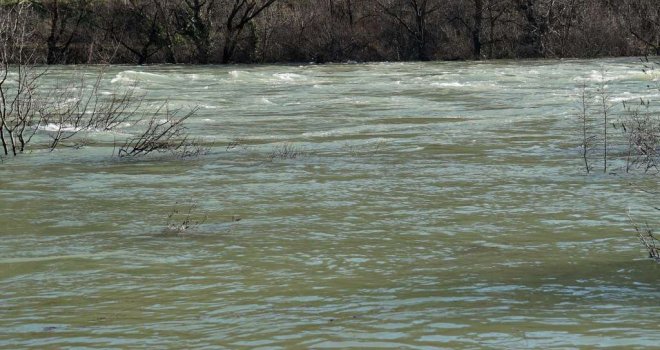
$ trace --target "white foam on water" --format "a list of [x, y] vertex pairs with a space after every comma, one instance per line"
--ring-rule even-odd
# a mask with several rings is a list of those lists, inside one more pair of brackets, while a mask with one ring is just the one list
[[292, 82], [301, 80], [305, 80], [308, 78], [304, 76], [299, 74], [291, 73], [276, 73], [272, 75], [274, 76], [273, 77], [277, 78], [282, 81], [288, 82]]
[[413, 125], [405, 124], [398, 124], [394, 125], [386, 124], [381, 124], [379, 125], [362, 125], [351, 127], [345, 127], [322, 131], [306, 132], [301, 135], [305, 137], [323, 137], [356, 135], [368, 133], [382, 133], [408, 130], [414, 127]]
[[430, 84], [431, 86], [442, 87], [465, 87], [470, 85], [466, 83], [454, 82], [435, 82]]
[[229, 71], [228, 74], [231, 78], [238, 79], [248, 74], [248, 72], [239, 70], [231, 70], [233, 71]]
[[415, 147], [405, 148], [398, 151], [400, 153], [412, 153], [421, 151], [425, 149], [425, 147], [421, 146], [417, 146]]
[[157, 80], [170, 79], [169, 75], [144, 72], [135, 71], [131, 70], [126, 70], [128, 71], [123, 71], [118, 73], [111, 81], [111, 83], [132, 83], [140, 81], [149, 80]]
[[486, 81], [480, 82], [479, 81], [475, 82], [468, 82], [450, 81], [448, 82], [434, 82], [430, 83], [430, 86], [438, 88], [459, 89], [467, 88], [472, 89], [488, 90], [500, 88], [500, 85], [496, 83]]
[[120, 124], [112, 130], [107, 130], [91, 128], [87, 128], [75, 127], [71, 125], [63, 125], [55, 123], [50, 123], [39, 127], [38, 129], [42, 131], [51, 132], [63, 132], [67, 133], [80, 132], [85, 132], [100, 135], [128, 135], [127, 133], [120, 131], [120, 129], [127, 128], [132, 126], [132, 124], [128, 122], [125, 122]]
[[657, 81], [660, 77], [660, 72], [652, 71], [645, 73], [641, 70], [628, 70], [621, 72], [613, 72], [597, 70], [592, 70], [587, 76], [577, 77], [573, 78], [573, 81], [582, 82], [589, 82], [604, 83], [613, 81], [630, 80], [638, 80]]
[[263, 104], [270, 105], [275, 105], [277, 104], [271, 101], [268, 98], [264, 97], [263, 97], [258, 100]]
[[660, 98], [660, 94], [654, 93], [656, 94], [633, 94], [629, 92], [625, 92], [620, 95], [615, 97], [611, 97], [609, 100], [612, 102], [622, 102], [624, 101], [634, 103], [639, 103], [640, 99], [646, 101], [653, 100], [657, 100]]
[[49, 124], [39, 127], [40, 130], [54, 132], [60, 131], [67, 132], [77, 132], [83, 130], [82, 128], [70, 126], [71, 125], [62, 125], [54, 123], [49, 123]]
[[111, 81], [112, 84], [119, 83], [129, 84], [134, 82], [136, 81], [121, 72], [117, 74]]

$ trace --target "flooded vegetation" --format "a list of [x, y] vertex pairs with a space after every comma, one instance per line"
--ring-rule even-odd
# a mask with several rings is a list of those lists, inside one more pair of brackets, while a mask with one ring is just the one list
[[[660, 100], [660, 92], [646, 88], [650, 78], [635, 59], [249, 66], [110, 66], [98, 85], [101, 95], [132, 88], [144, 96], [135, 116], [144, 121], [126, 120], [112, 130], [88, 129], [77, 135], [87, 141], [77, 147], [36, 147], [0, 163], [0, 348], [189, 348], [266, 349], [311, 348], [495, 349], [616, 347], [640, 350], [657, 346], [660, 339], [657, 329], [660, 266], [647, 258], [626, 215], [653, 224], [656, 216], [658, 177], [638, 171], [628, 172], [616, 144], [610, 150], [608, 172], [585, 172], [579, 114], [582, 83], [595, 88], [605, 80], [612, 105], [629, 100]], [[191, 158], [156, 152], [137, 157], [117, 157], [121, 145], [145, 127], [165, 101], [168, 109], [185, 114], [185, 132], [204, 150]], [[82, 73], [92, 87], [99, 67], [51, 67], [44, 84], [48, 85]], [[48, 141], [49, 125], [42, 127], [33, 145]], [[589, 165], [601, 170], [601, 154], [595, 149]], [[622, 109], [611, 109], [612, 121], [622, 116]]]

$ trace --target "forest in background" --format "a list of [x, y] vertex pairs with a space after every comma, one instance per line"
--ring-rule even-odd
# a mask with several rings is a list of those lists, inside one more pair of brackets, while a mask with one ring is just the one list
[[[626, 56], [660, 53], [660, 8], [655, 0], [107, 0], [77, 0], [15, 1], [0, 0], [0, 16], [28, 16], [32, 50], [40, 62], [51, 64], [109, 63], [113, 64], [184, 63], [198, 64], [235, 63], [383, 61]], [[26, 10], [15, 11], [26, 3], [30, 4]], [[0, 35], [11, 36], [11, 31]]]

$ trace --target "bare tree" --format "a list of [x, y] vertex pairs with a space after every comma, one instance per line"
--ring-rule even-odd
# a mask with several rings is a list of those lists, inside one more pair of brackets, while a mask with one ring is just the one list
[[36, 50], [28, 45], [35, 39], [35, 33], [31, 24], [33, 13], [29, 4], [20, 4], [13, 7], [1, 9], [0, 18], [0, 139], [4, 155], [16, 155], [24, 151], [26, 146], [33, 137], [42, 121], [37, 114], [35, 97], [38, 79], [46, 72], [36, 68], [37, 59]]
[[627, 1], [626, 13], [629, 20], [627, 22], [629, 32], [651, 52], [660, 56], [660, 8], [655, 0], [636, 0], [634, 1]]
[[160, 31], [165, 53], [165, 62], [174, 64], [179, 63], [175, 54], [175, 45], [176, 37], [178, 34], [174, 17], [172, 14], [175, 10], [175, 9], [171, 2], [166, 0], [152, 0], [153, 5], [161, 22], [160, 25]]
[[[51, 88], [42, 88], [41, 79], [47, 71], [38, 68], [35, 51], [29, 44], [34, 36], [31, 24], [32, 14], [30, 5], [24, 4], [0, 12], [0, 140], [4, 155], [17, 155], [25, 151], [27, 146], [36, 134], [48, 135], [51, 140], [47, 146], [52, 150], [81, 132], [90, 131], [110, 131], [129, 122], [139, 124], [143, 117], [140, 109], [144, 96], [137, 95], [134, 86], [113, 91], [109, 94], [101, 89], [103, 70], [98, 74], [90, 87], [83, 75]], [[169, 111], [165, 103], [147, 123], [148, 127], [144, 133], [137, 137], [129, 139], [119, 151], [119, 156], [129, 156], [147, 154], [154, 151], [173, 150], [180, 150], [186, 155], [196, 155], [200, 151], [194, 148], [195, 144], [189, 140], [183, 122], [196, 112], [196, 108], [181, 118], [176, 117], [176, 111]], [[165, 110], [164, 121], [158, 113]], [[50, 126], [47, 132], [43, 126]]]
[[483, 0], [474, 0], [473, 4], [474, 6], [474, 12], [473, 17], [474, 25], [472, 29], [471, 34], [473, 46], [473, 55], [475, 59], [480, 59], [482, 55], [481, 51], [482, 49], [482, 42], [481, 37], [482, 33], [483, 23], [484, 15], [483, 17], [484, 7]]
[[542, 42], [542, 29], [537, 18], [537, 13], [535, 10], [535, 4], [534, 0], [517, 0], [517, 8], [524, 18], [522, 26], [523, 28], [523, 38], [522, 43], [527, 50], [531, 51], [531, 55], [540, 55], [543, 53]]
[[[491, 0], [472, 0], [468, 1], [459, 1], [452, 6], [452, 14], [449, 19], [449, 23], [460, 23], [469, 31], [472, 53], [472, 58], [478, 60], [482, 58], [482, 48], [487, 40], [483, 40], [484, 30], [484, 21], [488, 21], [488, 14], [492, 14], [494, 8]], [[497, 21], [497, 17], [492, 17], [493, 22]], [[494, 35], [492, 31], [492, 24], [491, 27], [491, 35]]]
[[423, 61], [429, 60], [430, 57], [427, 51], [430, 37], [427, 20], [430, 15], [441, 9], [441, 2], [430, 0], [377, 0], [377, 3], [384, 13], [394, 19], [399, 25], [403, 27], [413, 40], [415, 44], [416, 52], [416, 58]]
[[204, 64], [209, 63], [210, 55], [210, 51], [212, 47], [211, 37], [213, 26], [212, 20], [215, 9], [215, 0], [183, 0], [174, 10], [176, 23], [180, 33], [190, 39], [194, 45], [196, 50], [196, 59], [199, 63]]
[[101, 85], [104, 75], [102, 71], [97, 75], [91, 88], [87, 87], [87, 80], [82, 75], [50, 90], [46, 96], [42, 97], [42, 103], [37, 112], [44, 124], [48, 124], [52, 128], [48, 133], [51, 139], [49, 147], [52, 151], [63, 142], [72, 138], [82, 131], [110, 131], [139, 119], [139, 110], [145, 96], [136, 94], [136, 86], [131, 86], [120, 89], [116, 89], [109, 94], [102, 94]]
[[[509, 54], [501, 44], [507, 42], [507, 36], [511, 35], [507, 27], [513, 22], [510, 19], [512, 10], [508, 0], [486, 0], [485, 13], [484, 17], [488, 24], [488, 40], [482, 43], [488, 45], [488, 57], [491, 58], [503, 57]], [[494, 50], [499, 47], [498, 51]]]
[[222, 63], [229, 63], [233, 57], [241, 36], [245, 28], [249, 24], [265, 10], [275, 3], [278, 0], [226, 0], [221, 4], [229, 10], [224, 21], [224, 42], [222, 58]]
[[85, 0], [63, 1], [57, 0], [48, 0], [44, 1], [32, 1], [35, 11], [45, 18], [49, 27], [46, 41], [47, 51], [47, 63], [52, 64], [66, 62], [69, 49], [75, 38], [79, 35], [80, 28], [83, 23], [91, 14], [90, 10], [91, 0]]
[[145, 64], [150, 58], [163, 50], [166, 52], [165, 58], [168, 63], [176, 62], [172, 48], [172, 32], [168, 28], [168, 18], [164, 16], [166, 12], [161, 8], [162, 4], [155, 0], [126, 0], [125, 6], [119, 6], [112, 2], [106, 5], [108, 12], [107, 17], [101, 27], [122, 47], [135, 56], [138, 64]]

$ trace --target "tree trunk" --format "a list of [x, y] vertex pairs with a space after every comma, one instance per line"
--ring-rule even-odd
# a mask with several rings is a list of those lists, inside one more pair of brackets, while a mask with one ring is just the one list
[[524, 17], [525, 21], [523, 28], [523, 36], [521, 43], [523, 46], [523, 56], [542, 57], [544, 53], [542, 42], [543, 34], [543, 28], [537, 17], [535, 6], [535, 0], [520, 0], [518, 8]]
[[234, 35], [233, 33], [227, 33], [227, 36], [225, 37], [225, 41], [223, 49], [223, 53], [221, 61], [222, 64], [226, 64], [230, 63], [233, 56], [236, 45], [238, 34]]
[[5, 155], [8, 155], [8, 150], [6, 142], [4, 135], [4, 129], [1, 125], [0, 128], [0, 140], [2, 144], [3, 150]]
[[483, 4], [482, 0], [474, 0], [474, 7], [475, 5], [474, 14], [474, 26], [472, 30], [473, 54], [475, 59], [479, 60], [481, 57], [481, 52], [482, 46], [481, 37], [483, 17]]
[[58, 29], [59, 15], [59, 5], [58, 0], [53, 0], [52, 4], [51, 23], [50, 33], [47, 42], [47, 64], [56, 64], [60, 57], [57, 46], [58, 37], [57, 33]]

